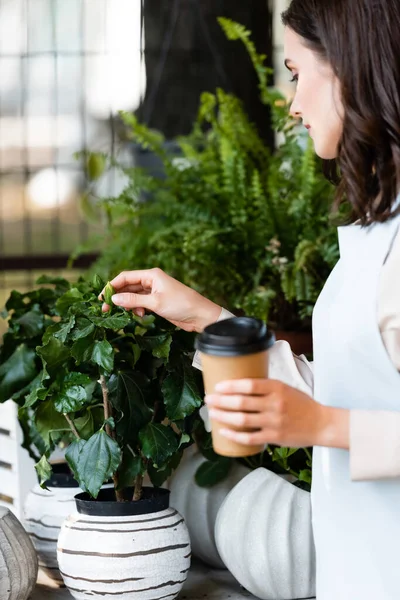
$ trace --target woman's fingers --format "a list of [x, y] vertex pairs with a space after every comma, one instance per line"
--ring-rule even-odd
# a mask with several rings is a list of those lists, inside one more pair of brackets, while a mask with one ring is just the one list
[[135, 285], [139, 285], [145, 289], [152, 289], [153, 280], [155, 275], [159, 272], [159, 269], [150, 269], [148, 270], [126, 271], [121, 273], [117, 276], [110, 282], [114, 289], [119, 291], [119, 290], [128, 286]]
[[274, 380], [259, 378], [261, 379], [243, 379], [224, 381], [217, 384], [215, 388], [216, 392], [223, 394], [268, 395], [266, 394], [279, 393], [282, 389], [284, 385], [282, 382]]
[[112, 300], [114, 305], [122, 307], [126, 309], [133, 309], [138, 308], [150, 310], [154, 310], [155, 306], [155, 299], [153, 295], [149, 294], [144, 294], [129, 292], [125, 293], [117, 293], [112, 296]]
[[141, 294], [148, 294], [152, 293], [152, 289], [150, 288], [145, 288], [140, 284], [136, 284], [134, 285], [130, 285], [120, 289], [115, 289], [115, 293], [124, 293], [131, 292]]
[[249, 445], [276, 444], [276, 435], [275, 431], [263, 430], [255, 432], [239, 432], [229, 429], [220, 429], [219, 433], [225, 437], [234, 441], [240, 444]]
[[273, 413], [245, 412], [220, 410], [213, 408], [209, 410], [209, 415], [210, 419], [226, 424], [228, 426], [233, 426], [239, 429], [245, 429], [249, 428], [258, 430], [264, 427], [269, 420], [271, 426], [275, 420]]
[[214, 394], [206, 396], [205, 401], [209, 408], [216, 408], [234, 411], [241, 411], [260, 412], [267, 409], [267, 402], [264, 396], [259, 397], [255, 396], [231, 395], [227, 396]]

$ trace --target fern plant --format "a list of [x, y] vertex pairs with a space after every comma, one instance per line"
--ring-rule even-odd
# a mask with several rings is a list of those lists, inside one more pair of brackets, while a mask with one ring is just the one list
[[[288, 104], [283, 95], [268, 85], [272, 71], [265, 66], [265, 56], [258, 54], [248, 31], [240, 24], [221, 18], [219, 22], [230, 40], [239, 40], [245, 45], [258, 76], [261, 100], [271, 111], [273, 125], [282, 140], [273, 152], [267, 147], [256, 128], [250, 121], [240, 100], [221, 89], [201, 95], [198, 115], [191, 134], [178, 139], [182, 154], [178, 159], [170, 157], [164, 148], [162, 135], [147, 128], [131, 114], [121, 113], [130, 138], [153, 152], [163, 161], [166, 179], [158, 179], [139, 169], [119, 167], [128, 178], [128, 185], [118, 197], [95, 200], [107, 216], [108, 229], [101, 255], [94, 268], [107, 278], [122, 270], [157, 266], [222, 305], [234, 311], [240, 310], [268, 321], [273, 327], [284, 329], [308, 329], [314, 303], [338, 255], [335, 229], [329, 221], [334, 189], [324, 178], [311, 143], [299, 138], [294, 121], [288, 117]], [[90, 155], [90, 160], [117, 166], [111, 157]], [[152, 201], [140, 202], [141, 192], [151, 193]]]

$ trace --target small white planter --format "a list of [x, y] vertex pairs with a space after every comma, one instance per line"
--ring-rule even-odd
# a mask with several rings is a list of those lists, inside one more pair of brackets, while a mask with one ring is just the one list
[[[181, 515], [174, 509], [168, 507], [169, 490], [158, 490], [156, 498], [132, 502], [117, 503], [111, 500], [112, 489], [107, 502], [108, 491], [100, 492], [99, 501], [77, 499], [77, 512], [69, 516], [62, 526], [58, 543], [58, 564], [66, 586], [76, 600], [92, 600], [97, 597], [103, 600], [114, 600], [118, 598], [125, 600], [152, 600], [156, 599], [173, 600], [179, 593], [186, 579], [190, 564], [191, 549], [188, 530]], [[144, 488], [149, 495], [153, 493], [152, 489]]]
[[194, 480], [195, 474], [200, 465], [205, 462], [205, 457], [193, 446], [186, 450], [178, 468], [169, 480], [169, 486], [171, 490], [170, 504], [177, 509], [184, 518], [189, 531], [193, 555], [199, 558], [207, 564], [215, 568], [226, 568], [218, 553], [215, 541], [214, 529], [218, 511], [226, 496], [239, 481], [249, 473], [249, 469], [238, 463], [234, 464], [228, 476], [221, 482], [209, 488], [199, 487]]
[[60, 466], [56, 464], [54, 474], [48, 485], [48, 490], [43, 489], [37, 484], [28, 494], [24, 508], [24, 525], [38, 554], [40, 568], [54, 581], [62, 584], [63, 580], [59, 572], [57, 561], [57, 541], [61, 526], [67, 516], [75, 511], [75, 503], [74, 496], [82, 491], [77, 484], [64, 468], [64, 472], [57, 472]]
[[31, 593], [36, 583], [38, 570], [38, 565], [36, 553], [30, 540], [27, 534], [18, 520], [7, 508], [0, 507], [0, 600], [27, 600]]
[[227, 567], [243, 587], [262, 600], [289, 600], [315, 597], [315, 551], [312, 532], [310, 494], [292, 485], [282, 478], [264, 468], [260, 468], [252, 472], [239, 482], [226, 498], [218, 512], [215, 529], [216, 544], [222, 559]]

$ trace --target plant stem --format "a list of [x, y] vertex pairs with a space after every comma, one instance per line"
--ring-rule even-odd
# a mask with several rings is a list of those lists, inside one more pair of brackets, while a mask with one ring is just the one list
[[135, 479], [135, 486], [134, 490], [133, 501], [136, 501], [141, 499], [142, 495], [143, 475], [142, 474], [138, 474]]
[[[112, 415], [112, 409], [109, 401], [109, 397], [107, 385], [106, 380], [104, 375], [100, 375], [100, 381], [102, 392], [103, 397], [104, 419], [106, 422]], [[105, 428], [107, 433], [111, 438], [115, 439], [115, 432], [111, 428], [109, 424], [107, 423]]]
[[75, 436], [78, 440], [81, 439], [81, 438], [72, 420], [67, 413], [63, 413], [65, 418], [67, 421], [69, 425], [71, 430]]
[[[100, 382], [103, 396], [104, 418], [105, 421], [112, 417], [112, 409], [111, 405], [109, 401], [109, 395], [106, 380], [103, 374], [100, 377]], [[117, 502], [124, 502], [123, 491], [117, 489], [119, 484], [118, 475], [116, 471], [112, 477], [114, 484], [115, 493]], [[107, 422], [106, 427], [105, 427], [107, 435], [109, 435], [114, 441], [116, 438], [115, 432]]]
[[304, 448], [304, 452], [305, 452], [309, 460], [312, 461], [312, 456], [308, 448]]

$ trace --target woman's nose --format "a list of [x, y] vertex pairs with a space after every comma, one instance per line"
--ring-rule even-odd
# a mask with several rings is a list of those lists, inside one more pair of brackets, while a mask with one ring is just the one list
[[291, 103], [289, 112], [292, 117], [297, 118], [301, 118], [302, 114], [298, 101], [297, 94], [296, 94], [293, 99], [292, 103]]

